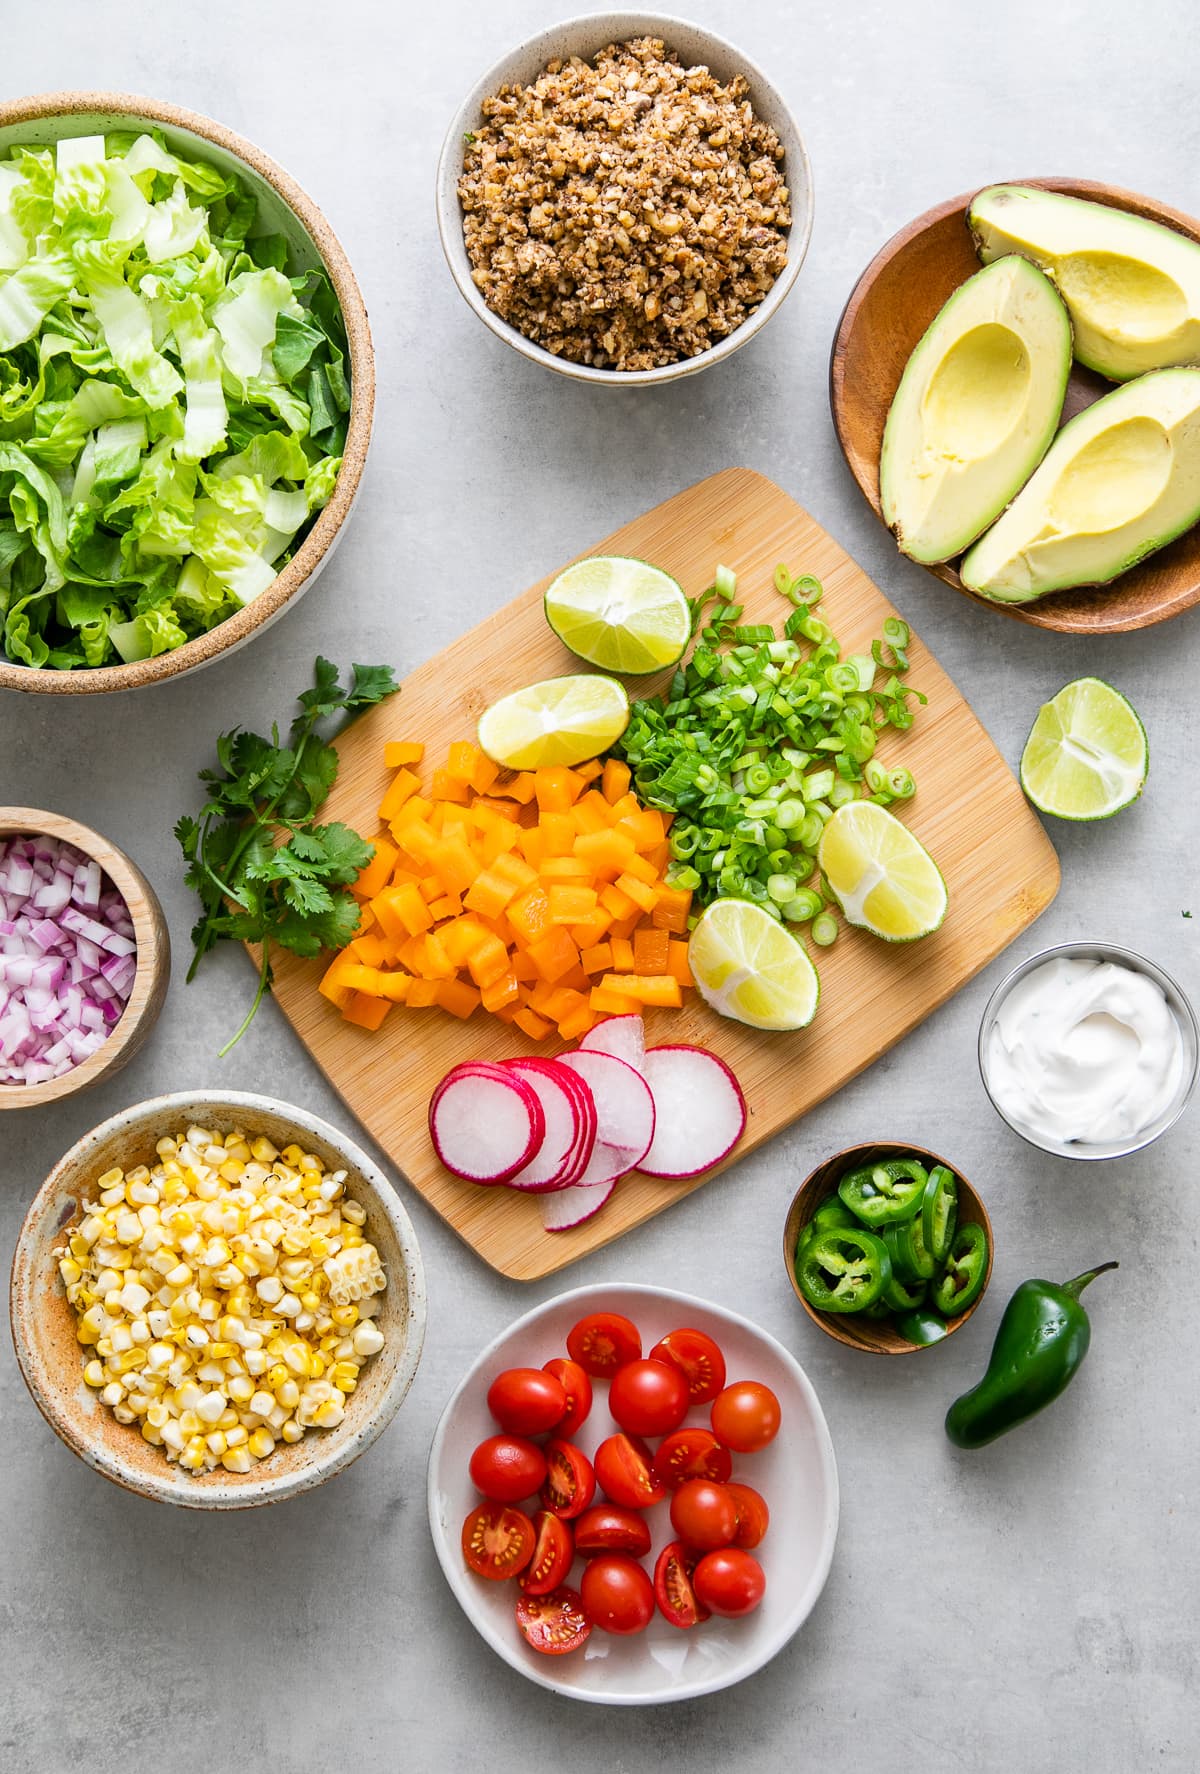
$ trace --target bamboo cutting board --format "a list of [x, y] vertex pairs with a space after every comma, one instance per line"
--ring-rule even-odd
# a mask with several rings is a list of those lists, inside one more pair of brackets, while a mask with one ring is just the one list
[[[1057, 856], [1008, 768], [968, 706], [919, 639], [914, 637], [907, 682], [930, 698], [908, 734], [887, 733], [880, 755], [912, 769], [918, 795], [900, 811], [940, 865], [949, 889], [949, 910], [940, 932], [912, 945], [892, 946], [844, 926], [833, 949], [816, 953], [822, 988], [819, 1011], [809, 1030], [762, 1034], [714, 1015], [693, 993], [683, 1011], [650, 1011], [648, 1041], [685, 1041], [708, 1046], [733, 1068], [746, 1095], [749, 1125], [731, 1163], [777, 1133], [870, 1064], [986, 965], [1047, 907], [1059, 886]], [[493, 1268], [517, 1280], [541, 1278], [616, 1238], [715, 1175], [674, 1183], [626, 1177], [597, 1217], [570, 1232], [545, 1233], [535, 1199], [504, 1188], [480, 1188], [445, 1173], [434, 1155], [426, 1121], [430, 1094], [450, 1066], [470, 1058], [501, 1059], [532, 1047], [523, 1035], [480, 1011], [465, 1024], [438, 1010], [394, 1010], [376, 1035], [349, 1025], [315, 990], [327, 961], [280, 956], [275, 998], [340, 1096], [418, 1191]], [[747, 622], [779, 621], [788, 609], [771, 584], [776, 562], [819, 577], [825, 589], [821, 610], [847, 652], [866, 650], [894, 608], [833, 538], [776, 486], [751, 470], [731, 469], [700, 482], [586, 551], [640, 557], [666, 568], [692, 597], [709, 585], [718, 561], [735, 570]], [[541, 602], [549, 578], [517, 598], [406, 679], [401, 694], [370, 712], [339, 740], [340, 772], [325, 811], [371, 837], [378, 831], [377, 807], [390, 777], [382, 763], [384, 740], [407, 738], [426, 743], [425, 771], [442, 761], [451, 740], [470, 737], [485, 706], [519, 685], [579, 668], [545, 623]]]

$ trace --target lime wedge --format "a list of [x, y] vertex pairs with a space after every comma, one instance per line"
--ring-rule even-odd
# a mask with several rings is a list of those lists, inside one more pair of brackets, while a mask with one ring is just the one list
[[853, 801], [836, 810], [826, 825], [818, 849], [818, 863], [848, 922], [890, 941], [908, 941], [930, 934], [941, 925], [949, 902], [945, 882], [933, 859], [907, 827], [884, 808], [872, 801]]
[[610, 748], [622, 735], [629, 721], [629, 701], [622, 686], [610, 678], [591, 674], [552, 678], [526, 687], [499, 700], [486, 710], [478, 724], [478, 742], [482, 750], [497, 763], [514, 770], [530, 770], [548, 766], [569, 766], [591, 759]]
[[665, 572], [638, 559], [619, 557], [592, 557], [574, 563], [556, 578], [545, 595], [545, 615], [551, 628], [574, 654], [601, 669], [631, 674], [649, 673], [672, 665], [681, 658], [691, 634], [691, 611], [680, 585]]
[[719, 1014], [762, 1030], [792, 1030], [806, 1027], [813, 1019], [819, 999], [819, 977], [802, 944], [760, 907], [746, 900], [717, 899], [704, 911], [690, 937], [687, 962], [701, 996]]
[[1039, 711], [1021, 756], [1020, 777], [1025, 794], [1041, 812], [1064, 819], [1087, 821], [1108, 818], [1135, 800], [1141, 793], [1148, 771], [1148, 742], [1142, 723], [1129, 702], [1110, 685], [1096, 678], [1082, 678], [1069, 683]]

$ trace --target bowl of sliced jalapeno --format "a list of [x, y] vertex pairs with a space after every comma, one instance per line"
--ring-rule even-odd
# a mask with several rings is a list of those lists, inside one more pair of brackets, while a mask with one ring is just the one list
[[804, 1182], [793, 1199], [784, 1229], [784, 1261], [793, 1290], [811, 1319], [837, 1342], [880, 1354], [901, 1354], [932, 1345], [958, 1329], [973, 1313], [990, 1282], [993, 1244], [990, 1220], [980, 1197], [961, 1173], [934, 1152], [908, 1144], [875, 1142], [847, 1148], [824, 1161]]

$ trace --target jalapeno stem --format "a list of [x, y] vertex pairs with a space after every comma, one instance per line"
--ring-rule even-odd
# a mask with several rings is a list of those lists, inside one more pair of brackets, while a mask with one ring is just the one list
[[1081, 1292], [1086, 1287], [1100, 1274], [1119, 1268], [1119, 1263], [1115, 1260], [1103, 1264], [1063, 1284], [1062, 1291], [1071, 1295], [1074, 1299], [1078, 1299]]

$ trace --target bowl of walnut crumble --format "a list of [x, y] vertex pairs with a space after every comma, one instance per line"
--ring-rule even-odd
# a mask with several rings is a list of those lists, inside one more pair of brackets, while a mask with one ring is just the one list
[[692, 22], [657, 14], [603, 13], [564, 21], [516, 48], [475, 83], [450, 125], [438, 164], [437, 207], [442, 247], [460, 293], [488, 328], [532, 361], [582, 382], [651, 386], [689, 375], [726, 358], [762, 330], [792, 289], [808, 246], [813, 212], [811, 171], [798, 125], [778, 92], [742, 51]]

